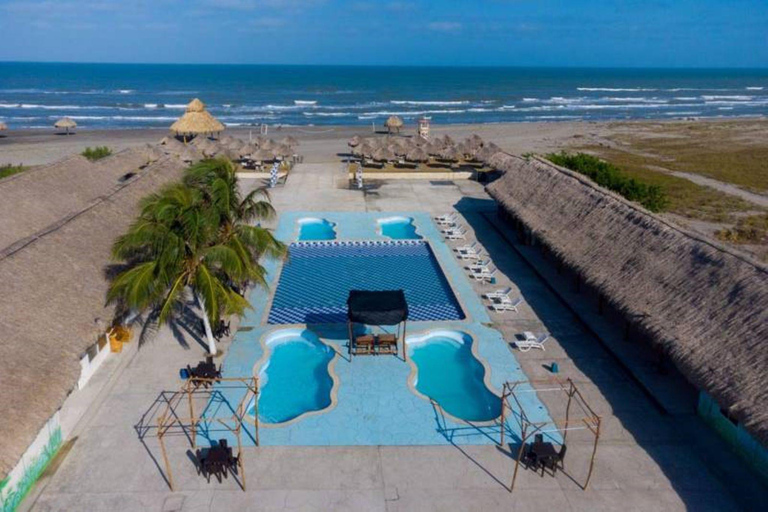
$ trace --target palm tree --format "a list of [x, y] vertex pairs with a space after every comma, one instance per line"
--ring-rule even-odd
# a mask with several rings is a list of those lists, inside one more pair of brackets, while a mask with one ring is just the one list
[[211, 325], [218, 324], [221, 315], [241, 314], [250, 304], [237, 292], [252, 281], [265, 286], [265, 271], [258, 261], [262, 256], [277, 257], [285, 255], [285, 247], [263, 228], [245, 222], [274, 215], [274, 211], [267, 200], [257, 200], [258, 193], [241, 198], [233, 168], [226, 161], [203, 161], [186, 172], [184, 182], [170, 185], [143, 200], [139, 217], [113, 245], [113, 258], [127, 263], [127, 268], [113, 279], [107, 298], [111, 302], [117, 302], [124, 309], [147, 311], [160, 323], [168, 323], [183, 308], [185, 293], [191, 292], [203, 313], [203, 322], [210, 353], [215, 354], [216, 348]]

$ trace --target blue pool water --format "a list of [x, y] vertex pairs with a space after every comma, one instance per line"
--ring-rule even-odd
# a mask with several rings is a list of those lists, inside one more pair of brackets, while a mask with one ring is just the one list
[[325, 219], [313, 218], [300, 219], [299, 222], [300, 230], [298, 239], [303, 241], [322, 240], [334, 240], [336, 237], [335, 224]]
[[294, 324], [345, 323], [347, 316], [346, 302], [350, 290], [404, 290], [409, 308], [409, 320], [459, 320], [465, 318], [461, 308], [430, 247], [425, 241], [390, 241], [298, 242], [290, 245], [290, 258], [283, 267], [268, 319], [269, 324]]
[[392, 217], [390, 218], [378, 220], [381, 230], [381, 234], [392, 239], [422, 239], [422, 237], [416, 233], [416, 228], [413, 223], [413, 219], [405, 217]]
[[[266, 342], [271, 352], [268, 360], [259, 371], [260, 391], [258, 404], [260, 420], [267, 423], [282, 423], [296, 418], [307, 412], [322, 410], [330, 406], [333, 383], [328, 367], [335, 354], [329, 346], [323, 343], [310, 331], [299, 329], [285, 329], [270, 335]], [[254, 408], [252, 403], [247, 413], [254, 416]]]
[[414, 385], [420, 393], [436, 401], [444, 411], [452, 416], [468, 421], [490, 421], [498, 418], [501, 412], [500, 398], [491, 392], [484, 383], [485, 369], [472, 353], [472, 338], [467, 334], [456, 331], [436, 331], [422, 337], [409, 337], [407, 341], [410, 358], [417, 367], [418, 371]]

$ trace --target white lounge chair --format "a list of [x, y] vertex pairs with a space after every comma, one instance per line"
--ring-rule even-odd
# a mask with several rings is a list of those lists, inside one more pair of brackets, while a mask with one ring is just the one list
[[476, 260], [480, 259], [482, 255], [480, 251], [476, 252], [472, 251], [473, 252], [457, 252], [456, 256], [457, 256], [458, 259], [463, 260]]
[[456, 230], [458, 231], [445, 232], [444, 235], [447, 240], [465, 240], [466, 230]]
[[479, 243], [476, 241], [471, 244], [463, 246], [457, 247], [454, 250], [459, 253], [471, 253], [478, 254], [480, 249], [479, 247]]
[[481, 272], [484, 270], [486, 270], [491, 263], [491, 259], [486, 259], [485, 261], [481, 261], [471, 264], [467, 267], [470, 272]]
[[437, 224], [451, 224], [455, 222], [458, 215], [454, 212], [451, 213], [437, 216], [434, 218]]
[[491, 304], [491, 308], [495, 311], [499, 312], [508, 311], [518, 312], [518, 307], [525, 301], [520, 297], [514, 300], [509, 299], [509, 297], [505, 296], [502, 298], [496, 299], [492, 299]]
[[517, 340], [514, 342], [518, 349], [523, 352], [526, 352], [533, 348], [540, 349], [543, 351], [545, 350], [544, 343], [551, 336], [547, 333], [542, 333], [537, 338], [533, 333], [529, 332], [523, 332], [524, 340]]
[[461, 226], [455, 225], [441, 229], [441, 233], [446, 234], [464, 230], [465, 229]]
[[480, 280], [489, 280], [494, 277], [497, 271], [495, 267], [492, 270], [488, 267], [486, 267], [478, 271], [470, 270], [469, 277], [473, 279]]
[[490, 300], [497, 299], [503, 299], [504, 297], [509, 298], [509, 294], [514, 290], [510, 287], [489, 292], [482, 294], [482, 297]]

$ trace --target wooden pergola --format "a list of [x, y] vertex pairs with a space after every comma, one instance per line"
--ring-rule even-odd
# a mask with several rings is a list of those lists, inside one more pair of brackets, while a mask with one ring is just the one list
[[[598, 443], [600, 436], [601, 419], [588, 404], [574, 382], [569, 378], [564, 381], [555, 378], [539, 380], [507, 382], [503, 385], [501, 415], [500, 446], [504, 446], [505, 430], [505, 418], [512, 416], [518, 419], [520, 428], [520, 444], [516, 459], [514, 472], [510, 486], [510, 493], [514, 490], [515, 483], [521, 461], [525, 451], [527, 441], [536, 434], [553, 433], [562, 433], [562, 445], [566, 444], [568, 431], [577, 430], [589, 430], [594, 436], [594, 442], [587, 475], [585, 482], [580, 485], [583, 490], [587, 490], [594, 468]], [[541, 394], [547, 392], [564, 393], [567, 397], [564, 417], [549, 419], [545, 421], [531, 421], [520, 399], [521, 395], [527, 393]], [[573, 408], [578, 409], [572, 413]]]
[[[180, 389], [169, 398], [163, 411], [157, 418], [157, 433], [170, 489], [175, 490], [172, 472], [163, 437], [171, 432], [181, 433], [189, 439], [192, 449], [197, 446], [198, 425], [204, 424], [209, 438], [212, 432], [233, 433], [237, 441], [237, 459], [240, 472], [240, 484], [243, 490], [246, 490], [244, 465], [242, 455], [242, 445], [241, 434], [247, 406], [252, 399], [254, 404], [255, 444], [259, 446], [258, 397], [258, 382], [254, 376], [238, 378], [209, 378], [191, 377], [187, 379]], [[209, 407], [213, 399], [229, 391], [238, 392], [245, 391], [234, 409], [228, 404], [231, 414], [223, 416], [217, 414], [209, 419], [204, 417], [205, 410]], [[195, 401], [203, 401], [203, 407], [196, 407]], [[186, 400], [187, 414], [178, 414], [184, 409]]]

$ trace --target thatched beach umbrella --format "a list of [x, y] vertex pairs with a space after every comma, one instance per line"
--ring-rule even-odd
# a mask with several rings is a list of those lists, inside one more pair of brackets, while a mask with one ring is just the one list
[[180, 119], [173, 123], [169, 129], [178, 135], [190, 135], [219, 133], [225, 129], [224, 125], [216, 119], [208, 112], [205, 110], [205, 106], [200, 100], [196, 98], [189, 103], [185, 112]]
[[395, 154], [387, 148], [380, 148], [373, 153], [372, 158], [377, 161], [384, 162], [395, 160], [396, 158]]
[[200, 155], [198, 151], [187, 145], [179, 154], [179, 158], [186, 163], [190, 163], [198, 161], [200, 159]]
[[387, 128], [389, 133], [399, 133], [404, 124], [403, 120], [398, 116], [393, 115], [389, 117], [385, 123], [386, 128]]
[[476, 153], [476, 149], [472, 147], [468, 141], [464, 141], [456, 145], [455, 148], [459, 153], [465, 156], [472, 156]]
[[260, 161], [262, 162], [267, 161], [271, 161], [275, 159], [274, 154], [269, 149], [262, 148], [255, 152], [256, 153], [251, 154], [249, 158], [254, 161]]
[[431, 142], [423, 146], [422, 145], [422, 149], [430, 155], [435, 156], [437, 156], [443, 148], [441, 144], [438, 144]]
[[245, 158], [252, 154], [257, 152], [260, 149], [254, 144], [245, 144], [239, 151], [239, 155], [243, 158]]
[[280, 143], [284, 145], [292, 147], [296, 147], [299, 146], [299, 141], [295, 138], [292, 136], [287, 136], [280, 140]]
[[275, 155], [282, 157], [288, 157], [294, 154], [293, 149], [289, 146], [285, 144], [279, 144], [272, 150]]
[[378, 148], [373, 145], [367, 141], [365, 141], [359, 146], [355, 149], [363, 156], [367, 157], [371, 157]]
[[354, 148], [358, 146], [362, 143], [362, 138], [359, 136], [355, 135], [350, 139], [348, 140], [347, 145], [352, 148]]
[[472, 147], [476, 149], [477, 149], [481, 148], [484, 144], [484, 142], [482, 138], [478, 135], [474, 134], [468, 138], [466, 142]]
[[407, 152], [405, 156], [406, 160], [413, 162], [425, 162], [429, 160], [429, 154], [421, 147], [414, 147]]
[[500, 147], [495, 144], [496, 143], [491, 142], [486, 144], [475, 154], [475, 158], [483, 162], [487, 162], [495, 155], [502, 151]]
[[144, 148], [144, 154], [146, 159], [146, 163], [150, 164], [160, 159], [164, 156], [162, 152], [155, 146], [151, 144], [147, 144]]
[[77, 127], [77, 123], [69, 117], [65, 117], [58, 120], [54, 125], [55, 128], [60, 129], [65, 129], [68, 136], [70, 133], [70, 129], [73, 129]]
[[443, 160], [452, 161], [457, 161], [463, 158], [462, 154], [457, 148], [453, 146], [449, 146], [442, 149], [437, 155]]
[[452, 146], [455, 145], [455, 142], [447, 133], [441, 140], [444, 147]]
[[8, 129], [8, 128], [5, 122], [0, 122], [0, 131], [4, 131]]
[[264, 141], [258, 146], [262, 149], [272, 150], [273, 149], [277, 146], [277, 144], [273, 139], [269, 139]]

